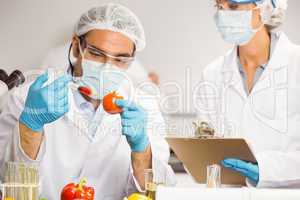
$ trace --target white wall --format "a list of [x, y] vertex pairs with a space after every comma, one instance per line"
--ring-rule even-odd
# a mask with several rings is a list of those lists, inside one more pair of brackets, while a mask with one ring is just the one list
[[[184, 87], [185, 79], [184, 73], [187, 66], [191, 67], [192, 82], [195, 82], [204, 66], [217, 56], [221, 55], [228, 47], [220, 38], [215, 28], [212, 16], [214, 15], [213, 0], [189, 0], [185, 1], [173, 0], [122, 0], [116, 1], [98, 0], [0, 0], [0, 67], [10, 71], [18, 67], [24, 70], [30, 68], [36, 68], [49, 49], [62, 43], [71, 37], [73, 25], [79, 17], [81, 13], [93, 6], [106, 2], [119, 2], [131, 8], [141, 19], [145, 27], [148, 41], [146, 50], [139, 55], [141, 60], [149, 70], [156, 70], [161, 76], [163, 82], [172, 80], [176, 80]], [[300, 43], [300, 30], [299, 26], [300, 12], [300, 0], [289, 0], [289, 11], [284, 29], [293, 41]]]

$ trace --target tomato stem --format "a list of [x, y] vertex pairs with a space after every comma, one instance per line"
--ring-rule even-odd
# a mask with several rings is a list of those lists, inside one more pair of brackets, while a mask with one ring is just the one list
[[87, 181], [87, 179], [86, 178], [82, 178], [79, 183], [77, 188], [79, 191], [83, 191], [83, 186], [86, 185]]

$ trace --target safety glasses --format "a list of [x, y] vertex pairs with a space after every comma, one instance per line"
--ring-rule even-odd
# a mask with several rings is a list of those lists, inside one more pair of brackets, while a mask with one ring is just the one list
[[250, 8], [247, 5], [255, 2], [255, 0], [217, 0], [215, 6], [218, 10], [247, 10]]
[[91, 60], [102, 63], [107, 62], [109, 62], [116, 66], [120, 67], [121, 68], [128, 68], [133, 61], [135, 60], [135, 56], [114, 56], [107, 53], [89, 44], [83, 39], [82, 41], [81, 42], [84, 55], [84, 57], [90, 60]]

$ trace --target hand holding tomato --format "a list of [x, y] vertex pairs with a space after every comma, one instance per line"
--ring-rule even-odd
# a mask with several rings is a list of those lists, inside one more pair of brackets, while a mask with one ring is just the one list
[[147, 112], [140, 106], [135, 103], [125, 100], [121, 99], [117, 99], [115, 102], [117, 106], [119, 106], [123, 110], [120, 116], [121, 116], [122, 134], [126, 136], [127, 141], [130, 146], [132, 151], [135, 152], [144, 152], [150, 144], [149, 139], [147, 133]]

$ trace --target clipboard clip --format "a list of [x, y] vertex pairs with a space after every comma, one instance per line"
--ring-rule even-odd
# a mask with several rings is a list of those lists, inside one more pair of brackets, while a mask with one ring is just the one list
[[210, 126], [207, 122], [200, 122], [200, 124], [195, 122], [193, 122], [193, 125], [195, 129], [195, 137], [198, 138], [202, 139], [213, 138], [215, 135], [215, 130], [212, 128]]

